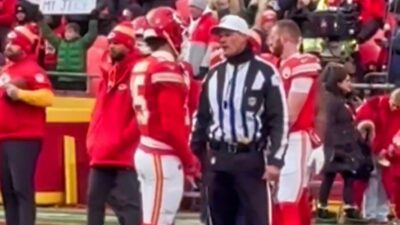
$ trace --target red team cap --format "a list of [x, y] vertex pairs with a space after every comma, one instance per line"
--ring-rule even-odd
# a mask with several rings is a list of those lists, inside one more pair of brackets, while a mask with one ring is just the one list
[[11, 44], [19, 46], [24, 51], [27, 53], [31, 53], [34, 43], [38, 40], [38, 36], [35, 32], [36, 30], [34, 26], [28, 25], [24, 25], [26, 26], [18, 26], [13, 29], [8, 35], [8, 40]]
[[147, 39], [156, 38], [160, 38], [165, 39], [175, 52], [178, 56], [180, 51], [183, 40], [183, 34], [184, 30], [182, 21], [175, 10], [169, 7], [159, 7], [147, 12], [146, 19], [149, 25], [149, 28], [145, 30], [144, 34], [144, 38]]
[[128, 21], [124, 21], [116, 26], [110, 33], [108, 36], [109, 43], [121, 44], [125, 46], [131, 50], [133, 50], [135, 45], [135, 35], [134, 30], [132, 24]]
[[144, 31], [149, 28], [149, 25], [145, 17], [143, 16], [139, 16], [141, 17], [138, 17], [132, 21], [132, 25], [136, 36], [142, 36], [144, 35]]

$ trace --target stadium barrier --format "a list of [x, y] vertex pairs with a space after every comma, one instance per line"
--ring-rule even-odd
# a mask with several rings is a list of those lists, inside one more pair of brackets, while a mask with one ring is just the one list
[[59, 72], [57, 71], [47, 71], [50, 80], [57, 94], [65, 95], [70, 96], [94, 96], [97, 90], [98, 83], [100, 82], [100, 75], [91, 75], [84, 73]]

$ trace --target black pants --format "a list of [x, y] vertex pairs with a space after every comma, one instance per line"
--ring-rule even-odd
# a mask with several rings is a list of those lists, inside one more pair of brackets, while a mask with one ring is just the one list
[[240, 210], [243, 210], [244, 215], [246, 222], [252, 225], [269, 225], [269, 220], [268, 209], [270, 200], [268, 198], [266, 181], [261, 179], [264, 172], [264, 165], [262, 153], [241, 153], [232, 156], [224, 154], [220, 154], [210, 161], [216, 161], [212, 167], [215, 168], [211, 171], [208, 188], [210, 212], [213, 225], [232, 225], [237, 224]]
[[[326, 207], [328, 204], [328, 200], [336, 175], [336, 173], [325, 173], [323, 179], [320, 189], [319, 202], [321, 206]], [[354, 204], [353, 193], [353, 183], [354, 179], [352, 174], [349, 172], [344, 172], [340, 173], [343, 179], [343, 200], [346, 205], [352, 205]]]
[[132, 170], [129, 170], [117, 168], [91, 168], [89, 177], [88, 198], [88, 225], [103, 225], [104, 223], [106, 203], [109, 203], [116, 215], [121, 225], [141, 225], [142, 220], [141, 203], [141, 198], [139, 190], [139, 184], [136, 173]]
[[42, 146], [42, 140], [36, 139], [30, 140], [8, 140], [0, 142], [1, 157], [1, 180], [2, 196], [4, 201], [6, 221], [7, 225], [34, 225], [36, 217], [35, 196], [35, 190], [34, 179], [37, 162]]

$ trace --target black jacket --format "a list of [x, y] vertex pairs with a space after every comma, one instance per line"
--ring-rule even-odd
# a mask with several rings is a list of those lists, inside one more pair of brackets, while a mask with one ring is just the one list
[[361, 149], [359, 143], [359, 135], [354, 124], [354, 112], [350, 103], [347, 99], [338, 89], [335, 84], [326, 84], [325, 100], [326, 108], [326, 125], [324, 149], [326, 161], [324, 170], [327, 172], [339, 172], [346, 171], [355, 173], [360, 166], [362, 159]]

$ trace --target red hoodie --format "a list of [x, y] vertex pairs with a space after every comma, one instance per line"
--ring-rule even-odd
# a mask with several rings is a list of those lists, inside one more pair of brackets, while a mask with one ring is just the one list
[[121, 62], [117, 63], [106, 69], [102, 68], [103, 79], [100, 83], [95, 107], [92, 115], [92, 119], [89, 127], [87, 141], [87, 147], [90, 158], [90, 166], [107, 166], [129, 168], [133, 168], [133, 154], [138, 144], [140, 136], [134, 113], [131, 94], [129, 86], [132, 68], [139, 57], [135, 54], [130, 54]]

